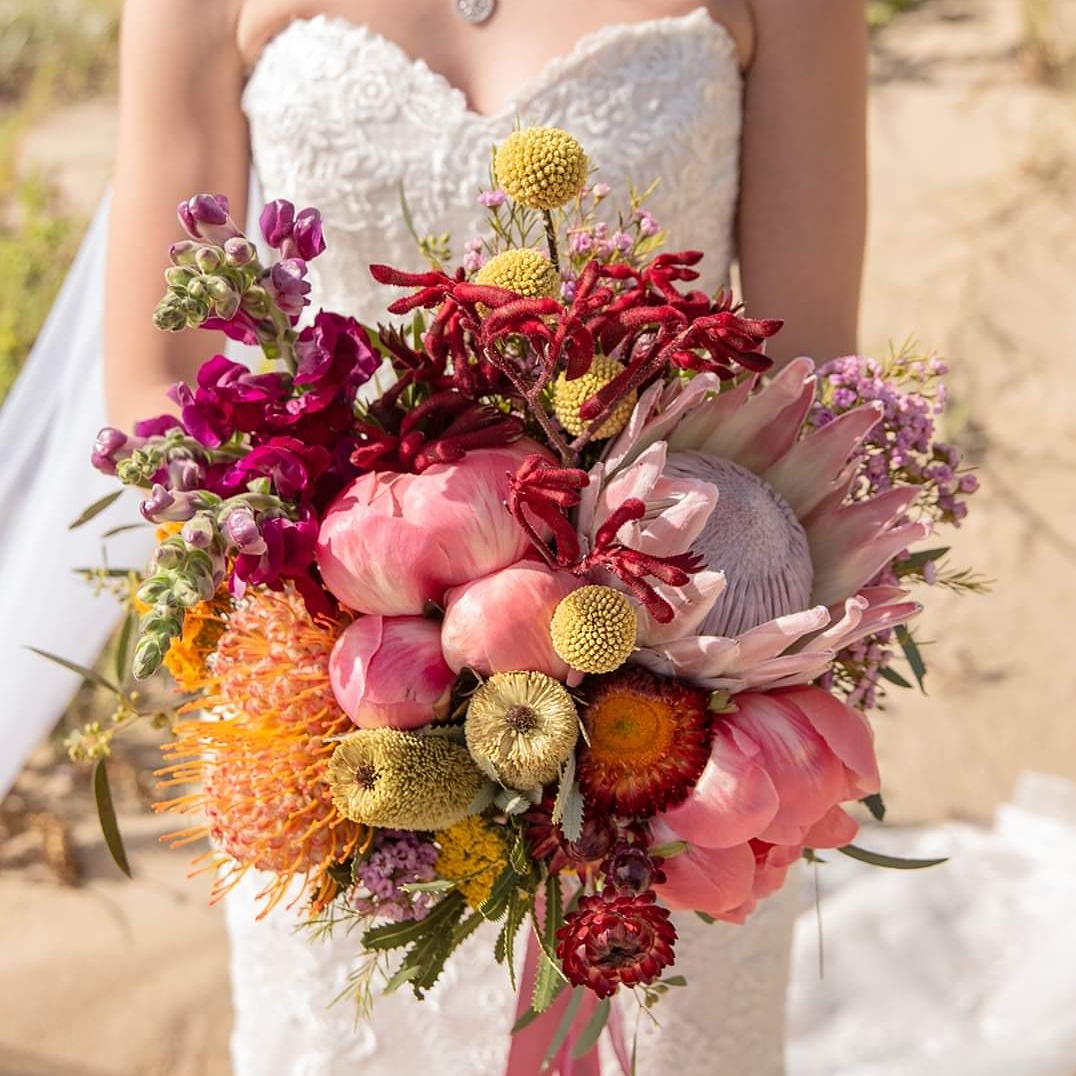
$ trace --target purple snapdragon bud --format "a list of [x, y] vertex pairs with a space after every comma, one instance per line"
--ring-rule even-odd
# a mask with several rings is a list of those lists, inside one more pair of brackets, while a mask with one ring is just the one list
[[224, 521], [224, 533], [241, 554], [259, 556], [267, 551], [267, 545], [260, 531], [252, 510], [246, 506], [239, 506], [230, 511]]
[[290, 317], [298, 317], [309, 301], [307, 297], [312, 287], [305, 279], [307, 270], [306, 262], [298, 258], [289, 258], [276, 263], [264, 280], [265, 287], [275, 305], [285, 314]]
[[195, 265], [197, 253], [201, 249], [201, 245], [189, 239], [173, 243], [169, 249], [169, 257], [174, 266], [190, 267]]
[[286, 249], [281, 252], [287, 256], [296, 256], [306, 261], [312, 260], [324, 252], [326, 247], [321, 215], [315, 208], [306, 208], [299, 213], [295, 221], [292, 236], [294, 251]]
[[230, 207], [227, 197], [222, 195], [199, 194], [178, 205], [177, 212], [181, 223], [191, 239], [204, 240], [221, 245], [229, 239], [242, 234], [229, 215]]
[[216, 536], [216, 529], [210, 517], [204, 513], [198, 513], [185, 523], [181, 531], [181, 536], [191, 548], [203, 550], [208, 549]]
[[192, 458], [172, 458], [168, 464], [168, 472], [169, 482], [172, 489], [182, 491], [190, 491], [202, 488], [205, 480], [205, 470], [199, 462]]
[[487, 208], [497, 208], [504, 204], [506, 200], [506, 195], [504, 191], [498, 189], [482, 190], [478, 197], [479, 204]]
[[266, 204], [260, 216], [260, 226], [267, 243], [273, 248], [279, 250], [284, 259], [298, 258], [308, 262], [325, 251], [325, 245], [321, 215], [315, 208], [307, 208], [296, 214], [294, 204], [284, 199], [278, 199]]
[[97, 435], [91, 457], [92, 465], [102, 473], [113, 476], [117, 473], [116, 464], [121, 459], [128, 458], [136, 445], [128, 443], [132, 440], [121, 431], [112, 427], [104, 427]]
[[225, 258], [228, 264], [234, 268], [242, 268], [251, 263], [257, 255], [256, 247], [245, 236], [239, 236], [228, 239], [224, 245]]
[[159, 482], [152, 487], [151, 495], [143, 501], [140, 507], [143, 517], [152, 523], [173, 522], [182, 522], [188, 520], [198, 511], [206, 507], [205, 500], [198, 492], [170, 490]]

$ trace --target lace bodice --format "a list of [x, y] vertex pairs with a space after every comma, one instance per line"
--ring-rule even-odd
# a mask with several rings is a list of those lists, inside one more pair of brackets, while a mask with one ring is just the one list
[[316, 205], [324, 214], [329, 252], [311, 266], [316, 302], [375, 323], [392, 297], [372, 285], [366, 267], [374, 260], [411, 268], [424, 268], [400, 210], [400, 191], [405, 193], [419, 234], [450, 232], [459, 251], [482, 221], [475, 195], [488, 184], [491, 146], [510, 132], [515, 121], [561, 126], [581, 139], [604, 179], [616, 188], [630, 180], [641, 187], [665, 176], [648, 206], [670, 235], [670, 249], [696, 247], [707, 251], [704, 283], [712, 289], [725, 281], [733, 254], [732, 227], [738, 190], [741, 84], [735, 45], [727, 31], [701, 8], [687, 16], [609, 27], [584, 37], [568, 55], [551, 61], [536, 77], [520, 87], [497, 113], [488, 116], [471, 111], [462, 92], [421, 61], [411, 59], [397, 45], [353, 22], [324, 16], [292, 23], [266, 46], [243, 94], [256, 167], [266, 198], [287, 197], [301, 206]]
[[[699, 247], [707, 251], [703, 284], [712, 289], [725, 282], [733, 253], [733, 221], [738, 190], [741, 84], [735, 46], [727, 31], [701, 8], [686, 16], [606, 28], [583, 38], [567, 56], [553, 61], [493, 115], [478, 115], [446, 80], [387, 40], [352, 22], [326, 17], [295, 21], [266, 46], [244, 92], [254, 157], [264, 195], [322, 209], [329, 251], [311, 267], [315, 303], [374, 322], [391, 298], [372, 284], [365, 266], [375, 260], [406, 267], [423, 267], [399, 208], [402, 186], [419, 232], [451, 232], [457, 247], [473, 235], [483, 216], [475, 196], [488, 182], [491, 146], [511, 131], [515, 121], [562, 126], [579, 138], [614, 189], [630, 180], [641, 186], [666, 176], [648, 206], [667, 231], [671, 248]], [[372, 1019], [356, 1025], [347, 1002], [329, 1009], [358, 953], [355, 937], [316, 943], [294, 930], [294, 916], [281, 909], [255, 923], [257, 879], [250, 879], [228, 900], [236, 1010], [233, 1050], [236, 1076], [394, 1076], [415, 1071], [437, 1076], [501, 1076], [514, 1009], [505, 970], [492, 962], [494, 931], [479, 931], [453, 959], [444, 978], [421, 1007], [404, 991], [377, 1001]], [[773, 1076], [781, 1071], [783, 1005], [794, 898], [786, 893], [770, 901], [748, 927], [706, 927], [693, 916], [680, 916], [679, 969], [692, 980], [692, 987], [662, 1001], [661, 1029], [642, 1022], [638, 1071], [695, 1076], [720, 1072]]]

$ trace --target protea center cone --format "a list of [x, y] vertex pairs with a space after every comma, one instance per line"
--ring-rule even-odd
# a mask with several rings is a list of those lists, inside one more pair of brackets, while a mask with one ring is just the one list
[[[647, 502], [646, 531], [621, 539], [638, 547], [650, 532], [666, 549], [678, 545], [669, 534], [677, 531], [707, 565], [689, 588], [663, 593], [677, 611], [667, 627], [640, 620], [639, 645], [632, 661], [663, 674], [730, 691], [807, 683], [822, 673], [842, 646], [913, 617], [920, 609], [897, 587], [869, 587], [870, 580], [899, 552], [929, 533], [929, 523], [908, 521], [907, 514], [918, 492], [915, 487], [897, 487], [865, 500], [849, 498], [861, 474], [860, 443], [881, 419], [881, 409], [871, 404], [846, 413], [826, 426], [806, 433], [804, 423], [816, 394], [813, 362], [799, 358], [764, 385], [751, 378], [724, 392], [717, 378], [703, 373], [688, 382], [652, 386], [640, 399], [629, 423], [591, 473], [593, 487], [580, 513], [580, 529], [588, 539], [627, 496]], [[686, 509], [706, 487], [716, 491], [716, 506], [707, 514]]]

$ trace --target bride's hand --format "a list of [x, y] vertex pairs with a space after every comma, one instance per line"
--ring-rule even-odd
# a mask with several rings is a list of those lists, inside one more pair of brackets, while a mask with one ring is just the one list
[[110, 226], [105, 312], [106, 388], [110, 422], [126, 427], [139, 417], [160, 413], [170, 407], [163, 391], [177, 380], [191, 378], [202, 360], [223, 346], [223, 336], [215, 341], [202, 333], [166, 334], [153, 328], [152, 313], [163, 292], [168, 246], [180, 237], [175, 206], [197, 192], [224, 193], [231, 199], [234, 219], [244, 222], [249, 178], [249, 137], [240, 104], [244, 72], [235, 37], [236, 0], [125, 0], [120, 61], [120, 126]]

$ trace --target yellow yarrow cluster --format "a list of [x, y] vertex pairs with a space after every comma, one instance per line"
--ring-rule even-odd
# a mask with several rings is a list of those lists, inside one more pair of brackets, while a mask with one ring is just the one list
[[623, 593], [608, 587], [593, 584], [574, 591], [561, 600], [554, 613], [550, 627], [553, 646], [558, 655], [574, 669], [587, 673], [600, 674], [612, 672], [625, 662], [635, 647], [637, 631], [637, 618], [632, 606]]
[[508, 289], [528, 298], [555, 297], [560, 285], [559, 275], [548, 258], [536, 250], [528, 248], [518, 248], [504, 251], [491, 258], [479, 271], [475, 278], [476, 283]]
[[[554, 382], [553, 395], [553, 408], [558, 421], [571, 434], [577, 436], [585, 431], [589, 424], [580, 417], [580, 410], [584, 402], [594, 395], [623, 372], [625, 367], [615, 359], [602, 355], [596, 355], [587, 373], [573, 380], [568, 380], [563, 372]], [[633, 391], [623, 397], [595, 435], [596, 439], [610, 438], [620, 432], [628, 421], [637, 400], [637, 393]]]
[[577, 196], [585, 185], [589, 168], [587, 156], [581, 145], [564, 130], [546, 127], [531, 127], [515, 131], [497, 148], [494, 161], [494, 171], [498, 185], [519, 205], [538, 210], [549, 210], [563, 206]]
[[508, 850], [506, 842], [496, 828], [479, 816], [471, 816], [438, 834], [437, 840], [440, 850], [437, 865], [438, 874], [445, 879], [456, 881], [457, 887], [470, 907], [477, 908], [487, 900], [507, 861]]

